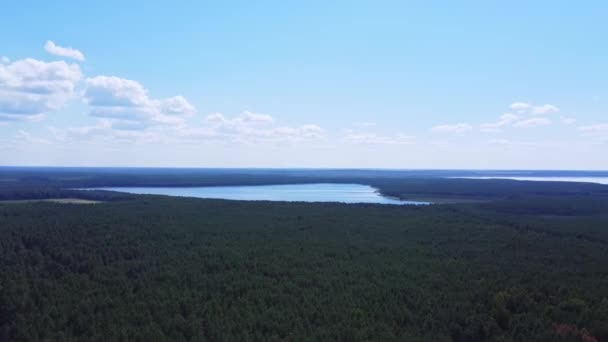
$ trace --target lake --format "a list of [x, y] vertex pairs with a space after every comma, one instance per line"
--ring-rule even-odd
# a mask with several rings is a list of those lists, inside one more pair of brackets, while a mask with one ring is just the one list
[[172, 187], [107, 187], [89, 188], [85, 190], [106, 190], [137, 194], [150, 194], [213, 199], [282, 201], [321, 202], [364, 203], [369, 203], [403, 205], [420, 205], [429, 204], [428, 202], [404, 201], [380, 195], [376, 189], [367, 185], [353, 184], [292, 184], [288, 185], [266, 185], [242, 186]]
[[479, 179], [508, 179], [524, 181], [544, 181], [567, 182], [584, 182], [589, 183], [608, 184], [608, 177], [561, 177], [557, 176], [555, 177], [523, 176], [476, 176], [474, 177], [449, 177], [452, 178], [456, 178]]

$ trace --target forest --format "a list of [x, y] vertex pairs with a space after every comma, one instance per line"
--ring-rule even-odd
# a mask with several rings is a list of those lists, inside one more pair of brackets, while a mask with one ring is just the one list
[[[29, 172], [5, 170], [0, 173], [0, 200], [73, 197], [103, 201], [97, 204], [69, 204], [38, 202], [0, 204], [0, 341], [494, 341], [608, 341], [608, 186], [585, 183], [525, 182], [502, 180], [471, 180], [359, 173], [344, 174], [210, 173], [158, 173], [38, 170]], [[383, 193], [405, 198], [428, 198], [440, 203], [427, 206], [210, 200], [75, 190], [81, 186], [142, 185], [276, 184], [330, 181], [375, 185]]]

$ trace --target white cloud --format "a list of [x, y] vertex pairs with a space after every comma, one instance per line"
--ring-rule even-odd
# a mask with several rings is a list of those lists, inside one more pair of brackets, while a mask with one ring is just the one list
[[223, 143], [252, 144], [280, 143], [281, 144], [292, 142], [319, 140], [325, 139], [324, 131], [321, 127], [311, 124], [296, 126], [262, 126], [252, 127], [245, 129], [229, 129], [214, 127], [200, 127], [188, 129], [180, 129], [176, 132], [180, 140], [186, 138], [192, 139], [198, 142], [207, 141], [219, 141]]
[[[196, 113], [196, 108], [181, 95], [165, 98], [153, 98], [142, 84], [136, 81], [113, 76], [94, 76], [83, 81], [83, 90], [78, 94], [87, 106], [89, 115], [98, 119], [95, 123], [80, 127], [50, 128], [50, 132], [56, 141], [68, 142], [73, 141], [90, 143], [99, 142], [115, 143], [120, 142], [170, 142], [174, 143], [195, 142], [214, 140], [228, 142], [244, 142], [248, 143], [300, 141], [306, 139], [325, 139], [323, 128], [310, 124], [295, 126], [277, 125], [271, 115], [247, 111], [229, 118], [220, 113], [211, 114], [203, 122], [193, 126], [187, 124], [187, 119]], [[38, 121], [49, 112], [59, 109], [74, 96], [76, 87], [83, 78], [78, 64], [69, 64], [64, 61], [44, 62], [28, 58], [11, 63], [6, 57], [0, 64], [0, 125], [10, 121]], [[82, 53], [75, 49], [58, 46], [50, 40], [44, 47], [49, 53], [84, 61]], [[22, 141], [36, 141], [27, 131], [19, 131], [16, 137]]]
[[245, 110], [239, 115], [235, 117], [230, 119], [226, 118], [223, 114], [219, 113], [213, 113], [207, 116], [204, 120], [208, 123], [216, 125], [221, 125], [235, 129], [248, 129], [249, 127], [272, 124], [274, 120], [272, 116], [267, 114], [263, 114], [255, 113]]
[[502, 128], [509, 125], [517, 120], [518, 120], [518, 116], [510, 113], [506, 113], [502, 115], [501, 115], [499, 119], [499, 121], [490, 123], [484, 123], [480, 125], [480, 130], [483, 132], [494, 132], [498, 131]]
[[84, 96], [87, 103], [92, 106], [103, 107], [132, 107], [145, 106], [149, 104], [147, 90], [138, 82], [113, 76], [99, 76], [86, 79], [86, 88]]
[[[544, 118], [529, 118], [530, 116], [547, 114], [559, 112], [559, 107], [550, 104], [546, 104], [541, 106], [535, 106], [531, 104], [523, 102], [514, 102], [509, 107], [518, 114], [506, 113], [501, 116], [497, 122], [482, 123], [479, 127], [481, 132], [489, 133], [501, 131], [503, 128], [511, 126], [521, 128], [529, 128], [541, 126], [545, 126], [551, 124], [550, 120]], [[567, 124], [571, 124], [575, 122], [574, 119], [566, 118], [567, 119], [562, 118], [561, 122]], [[525, 119], [527, 117], [530, 119]]]
[[[120, 107], [116, 117], [101, 117], [94, 126], [73, 127], [66, 129], [53, 128], [52, 133], [58, 141], [69, 141], [114, 143], [118, 142], [133, 143], [143, 143], [160, 142], [172, 144], [196, 144], [206, 142], [239, 143], [251, 144], [285, 142], [296, 142], [305, 140], [324, 139], [324, 130], [316, 125], [284, 126], [278, 126], [274, 124], [274, 119], [269, 115], [246, 111], [234, 117], [227, 117], [220, 113], [214, 113], [207, 116], [201, 125], [162, 125], [157, 122], [138, 118], [137, 115], [125, 118], [123, 110], [127, 107]], [[138, 111], [139, 107], [135, 106], [131, 108]]]
[[123, 121], [123, 126], [127, 125], [136, 128], [142, 128], [152, 125], [179, 125], [184, 123], [184, 118], [196, 114], [196, 108], [182, 96], [176, 96], [164, 99], [153, 99], [149, 97], [147, 90], [137, 81], [111, 76], [98, 76], [86, 79], [85, 89], [83, 95], [85, 102], [91, 107], [90, 115], [97, 117]]
[[243, 120], [249, 122], [270, 123], [274, 121], [272, 117], [270, 115], [264, 114], [255, 113], [248, 111], [244, 111], [242, 117]]
[[210, 114], [205, 117], [205, 121], [206, 121], [213, 124], [222, 124], [226, 122], [227, 120], [222, 113], [213, 113], [211, 114]]
[[531, 128], [550, 125], [551, 121], [547, 119], [543, 118], [533, 118], [531, 119], [530, 119], [519, 121], [514, 124], [514, 127], [527, 128]]
[[515, 115], [510, 113], [506, 113], [500, 116], [501, 123], [506, 124], [510, 123], [518, 119], [518, 116]]
[[2, 56], [0, 59], [1, 62], [5, 64], [9, 63], [10, 61], [10, 59], [6, 56]]
[[518, 111], [524, 111], [529, 109], [532, 107], [529, 103], [519, 102], [515, 102], [510, 105], [511, 110], [512, 109]]
[[439, 125], [431, 128], [431, 132], [432, 131], [436, 133], [445, 133], [458, 134], [460, 135], [465, 133], [471, 131], [473, 127], [469, 124], [465, 123], [456, 123], [458, 124], [453, 124]]
[[179, 95], [160, 101], [160, 111], [168, 115], [194, 115], [196, 112], [196, 108], [191, 104], [183, 97], [183, 96]]
[[520, 114], [527, 113], [527, 114], [540, 115], [547, 114], [559, 112], [560, 109], [556, 106], [551, 104], [546, 104], [539, 106], [535, 106], [529, 103], [521, 102], [515, 102], [510, 105], [511, 109], [516, 111]]
[[356, 122], [352, 125], [359, 127], [375, 127], [377, 124], [374, 122]]
[[121, 143], [141, 143], [158, 142], [164, 138], [164, 132], [155, 132], [153, 127], [146, 127], [146, 129], [132, 129], [132, 127], [121, 127], [126, 121], [116, 121], [108, 119], [100, 119], [93, 125], [77, 127], [60, 128], [52, 127], [49, 129], [55, 140], [63, 142], [94, 143], [108, 143], [112, 144]]
[[57, 45], [52, 41], [48, 40], [44, 46], [45, 50], [49, 53], [53, 55], [70, 58], [77, 60], [81, 62], [85, 60], [85, 58], [82, 52], [78, 50], [74, 49], [70, 47], [62, 47]]
[[559, 108], [553, 105], [549, 104], [545, 104], [545, 105], [533, 107], [532, 112], [532, 114], [536, 115], [540, 115], [554, 113], [559, 112]]
[[64, 61], [46, 62], [29, 58], [15, 61], [9, 64], [0, 64], [0, 121], [32, 120], [38, 118], [43, 114], [59, 109], [73, 96], [76, 85], [82, 76], [79, 66], [75, 64], [68, 64]]
[[319, 139], [323, 137], [324, 130], [317, 125], [309, 124], [305, 124], [294, 128], [290, 127], [283, 126], [272, 130], [271, 133], [277, 138], [281, 138], [290, 140], [311, 139]]
[[501, 146], [506, 146], [529, 147], [549, 147], [554, 148], [566, 145], [569, 143], [562, 141], [541, 140], [523, 141], [511, 140], [503, 139], [493, 139], [484, 142], [488, 145]]
[[229, 118], [220, 113], [212, 113], [205, 118], [205, 122], [213, 131], [215, 136], [222, 137], [229, 141], [246, 142], [250, 143], [257, 142], [290, 141], [296, 141], [304, 139], [324, 139], [324, 130], [317, 125], [309, 124], [292, 127], [293, 126], [279, 126], [275, 125], [274, 118], [267, 114], [261, 114], [245, 111], [239, 115]]
[[413, 144], [415, 141], [415, 137], [403, 134], [391, 135], [386, 136], [375, 134], [375, 133], [347, 131], [345, 137], [344, 135], [343, 140], [349, 143], [358, 144], [366, 144], [373, 145], [377, 144], [386, 145], [402, 145]]

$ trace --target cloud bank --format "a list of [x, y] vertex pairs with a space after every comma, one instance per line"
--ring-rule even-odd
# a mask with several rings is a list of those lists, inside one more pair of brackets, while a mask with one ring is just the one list
[[0, 121], [11, 121], [30, 120], [44, 114], [61, 108], [74, 94], [75, 87], [82, 77], [80, 67], [76, 64], [69, 64], [63, 61], [46, 62], [29, 58], [15, 61], [9, 64], [0, 64]]
[[117, 125], [131, 125], [135, 127], [144, 127], [152, 125], [177, 125], [184, 124], [184, 117], [196, 114], [196, 108], [181, 95], [163, 99], [156, 99], [149, 97], [147, 89], [137, 81], [111, 76], [97, 76], [86, 79], [83, 98], [90, 108], [89, 114], [94, 117], [110, 119]]
[[466, 123], [459, 123], [455, 124], [447, 124], [435, 126], [431, 128], [431, 131], [437, 133], [444, 133], [462, 135], [472, 130], [473, 128], [470, 124]]
[[45, 50], [49, 53], [57, 56], [71, 58], [81, 62], [85, 60], [84, 54], [80, 51], [69, 47], [62, 47], [57, 45], [52, 41], [48, 40], [44, 46]]

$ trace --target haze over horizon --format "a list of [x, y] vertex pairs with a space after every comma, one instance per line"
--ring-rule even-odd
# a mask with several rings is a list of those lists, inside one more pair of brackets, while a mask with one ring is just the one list
[[261, 3], [238, 1], [224, 3], [110, 2], [79, 4], [62, 1], [5, 4], [0, 41], [0, 165], [45, 166], [385, 168], [396, 169], [512, 169], [608, 170], [607, 67], [608, 47], [604, 43], [608, 28], [603, 22], [608, 4], [589, 0], [576, 7], [567, 2], [541, 1], [498, 4], [476, 1], [447, 4], [443, 2], [356, 1], [308, 2], [299, 5], [273, 1]]

